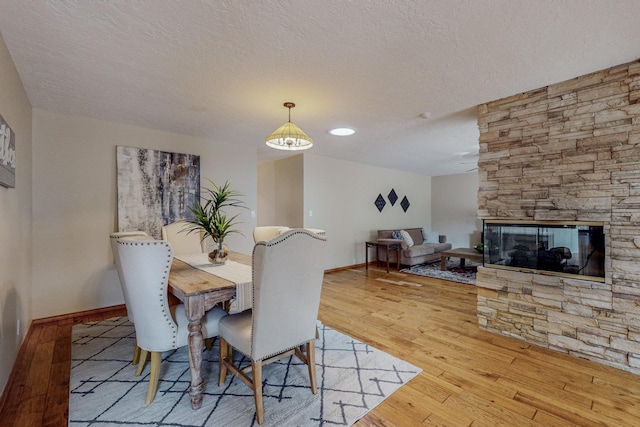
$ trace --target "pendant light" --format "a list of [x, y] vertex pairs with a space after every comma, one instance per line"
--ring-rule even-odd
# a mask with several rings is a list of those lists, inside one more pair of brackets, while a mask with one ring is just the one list
[[291, 121], [291, 108], [295, 107], [294, 102], [286, 102], [282, 105], [289, 109], [289, 121], [278, 128], [265, 139], [267, 146], [278, 149], [285, 150], [304, 150], [313, 147], [313, 140], [303, 131]]

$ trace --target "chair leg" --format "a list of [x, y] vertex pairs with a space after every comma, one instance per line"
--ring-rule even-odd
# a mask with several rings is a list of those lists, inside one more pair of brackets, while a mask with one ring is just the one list
[[263, 424], [264, 420], [264, 412], [262, 390], [262, 361], [252, 361], [252, 380], [256, 410], [257, 420], [258, 424]]
[[315, 363], [315, 345], [314, 341], [311, 341], [306, 344], [307, 354], [307, 361], [309, 376], [310, 380], [311, 390], [314, 395], [317, 394], [316, 368]]
[[151, 370], [148, 391], [146, 399], [146, 404], [148, 405], [153, 402], [154, 399], [157, 392], [158, 386], [159, 377], [161, 360], [162, 360], [162, 352], [151, 352]]
[[223, 385], [225, 381], [227, 374], [227, 367], [224, 362], [228, 357], [228, 346], [225, 340], [221, 337], [219, 337], [219, 386]]
[[135, 376], [140, 376], [146, 365], [146, 361], [148, 360], [148, 351], [143, 349], [140, 349], [140, 354], [139, 358], [138, 367], [135, 373]]
[[[303, 344], [299, 346], [299, 348], [300, 352], [305, 353], [305, 344]], [[319, 331], [316, 325], [316, 339], [319, 339]]]
[[132, 362], [132, 365], [136, 365], [139, 363], [141, 351], [140, 347], [136, 344], [134, 350]]

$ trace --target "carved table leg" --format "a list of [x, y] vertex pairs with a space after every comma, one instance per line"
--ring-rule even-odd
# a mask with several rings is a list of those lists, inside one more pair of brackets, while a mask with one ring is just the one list
[[203, 396], [203, 380], [201, 376], [202, 356], [203, 342], [202, 327], [201, 322], [204, 315], [204, 300], [201, 305], [197, 304], [195, 300], [193, 304], [189, 304], [185, 302], [186, 313], [189, 321], [188, 331], [189, 330], [188, 342], [189, 360], [191, 376], [191, 382], [189, 394], [191, 398], [192, 409], [198, 409], [201, 407]]

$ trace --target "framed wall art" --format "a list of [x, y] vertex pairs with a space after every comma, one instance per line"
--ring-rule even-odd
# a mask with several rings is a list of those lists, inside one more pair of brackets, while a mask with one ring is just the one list
[[9, 126], [0, 114], [0, 185], [11, 188], [15, 188], [16, 149], [15, 144], [15, 135]]
[[160, 239], [162, 226], [182, 219], [193, 217], [188, 207], [193, 205], [200, 197], [200, 155], [167, 152], [155, 150], [116, 146], [117, 181], [118, 231], [144, 231], [155, 238]]

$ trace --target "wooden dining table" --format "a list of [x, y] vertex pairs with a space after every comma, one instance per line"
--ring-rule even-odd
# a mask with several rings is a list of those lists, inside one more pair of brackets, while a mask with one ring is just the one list
[[[189, 322], [188, 348], [191, 377], [190, 392], [192, 409], [197, 409], [201, 407], [203, 397], [204, 383], [201, 375], [203, 340], [201, 325], [202, 320], [208, 310], [212, 309], [215, 305], [229, 301], [236, 295], [236, 284], [213, 274], [190, 265], [183, 261], [174, 258], [169, 276], [169, 292], [184, 303], [186, 315]], [[229, 260], [248, 265], [251, 265], [251, 255], [231, 252], [229, 256]]]

